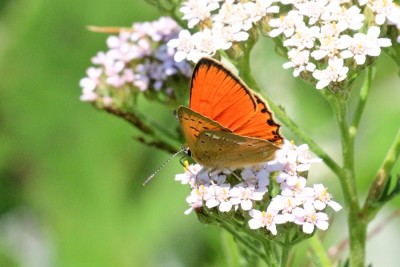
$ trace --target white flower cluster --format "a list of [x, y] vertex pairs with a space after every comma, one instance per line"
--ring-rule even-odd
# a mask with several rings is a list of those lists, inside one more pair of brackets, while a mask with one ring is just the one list
[[[186, 201], [191, 207], [184, 213], [188, 214], [194, 210], [202, 208], [216, 208], [221, 212], [236, 211], [240, 209], [249, 213], [250, 217], [249, 224], [250, 229], [257, 229], [263, 227], [269, 230], [273, 235], [277, 234], [276, 224], [293, 223], [302, 225], [303, 232], [309, 234], [313, 232], [315, 227], [324, 230], [328, 228], [328, 216], [324, 211], [327, 205], [337, 211], [341, 209], [340, 205], [335, 202], [322, 184], [316, 184], [311, 187], [306, 187], [306, 179], [301, 175], [309, 170], [312, 163], [321, 161], [315, 158], [311, 158], [307, 145], [296, 146], [286, 140], [283, 147], [276, 152], [275, 159], [257, 168], [243, 168], [235, 184], [227, 182], [227, 176], [231, 171], [207, 173], [199, 164], [187, 166], [185, 173], [176, 175], [175, 179], [183, 184], [189, 184], [192, 190]], [[266, 197], [270, 184], [270, 174], [278, 172], [274, 185], [279, 186], [279, 193], [270, 200]], [[266, 210], [261, 211], [257, 209], [262, 204], [268, 204]]]
[[203, 0], [201, 1], [195, 0], [184, 1], [180, 10], [183, 14], [183, 19], [188, 21], [188, 29], [197, 26], [200, 30], [192, 34], [187, 30], [181, 30], [178, 38], [171, 40], [168, 44], [168, 46], [178, 49], [174, 59], [179, 62], [185, 59], [196, 62], [202, 57], [207, 56], [213, 56], [219, 49], [226, 50], [231, 48], [232, 44], [236, 42], [246, 41], [249, 37], [249, 31], [255, 23], [257, 23], [268, 14], [279, 12], [279, 8], [272, 5], [273, 1], [269, 0], [245, 1], [231, 0]]
[[[316, 88], [321, 89], [332, 83], [342, 82], [346, 78], [350, 67], [355, 68], [359, 65], [364, 65], [368, 56], [373, 57], [379, 56], [382, 47], [387, 47], [392, 45], [390, 38], [380, 38], [381, 28], [385, 23], [394, 25], [400, 29], [400, 8], [390, 0], [359, 0], [354, 6], [350, 1], [332, 0], [306, 1], [287, 0], [278, 2], [285, 5], [291, 5], [290, 12], [270, 20], [269, 24], [272, 29], [270, 33], [270, 37], [281, 37], [283, 41], [283, 46], [287, 48], [289, 61], [282, 66], [286, 69], [293, 68], [293, 74], [296, 78], [304, 71], [310, 72], [317, 81]], [[374, 21], [368, 21], [366, 13], [374, 16]], [[354, 59], [355, 65], [353, 62], [350, 58]]]
[[[259, 0], [255, 1], [223, 0], [188, 0], [183, 2], [180, 10], [190, 29], [197, 27], [195, 31], [185, 29], [180, 32], [178, 38], [169, 41], [168, 46], [178, 49], [174, 58], [178, 63], [185, 59], [196, 63], [201, 57], [214, 55], [217, 51], [230, 49], [234, 43], [245, 41], [249, 39], [249, 32], [255, 24], [262, 25], [263, 29], [268, 22], [271, 37], [278, 37], [283, 39], [283, 46], [287, 48], [289, 61], [282, 66], [286, 69], [293, 68], [293, 74], [296, 78], [304, 71], [311, 73], [317, 83], [316, 88], [321, 89], [329, 85], [344, 81], [351, 70], [367, 63], [367, 57], [374, 57], [379, 56], [382, 47], [388, 47], [392, 45], [390, 38], [380, 38], [381, 32], [388, 25], [394, 25], [400, 32], [400, 8], [390, 0], [361, 0], [357, 1], [341, 0]], [[279, 13], [280, 10], [291, 10], [286, 13]], [[400, 35], [396, 41], [400, 42]]]
[[[183, 75], [190, 78], [191, 72], [191, 67], [188, 62], [175, 62], [173, 59], [176, 51], [165, 44], [170, 40], [176, 37], [181, 29], [174, 20], [168, 17], [161, 17], [158, 21], [139, 23], [134, 23], [131, 29], [122, 29], [118, 36], [108, 36], [107, 43], [109, 50], [105, 52], [98, 52], [96, 56], [92, 58], [92, 62], [97, 67], [91, 67], [87, 69], [87, 77], [81, 79], [80, 84], [82, 91], [81, 100], [90, 102], [101, 100], [106, 106], [111, 104], [113, 100], [113, 94], [118, 95], [117, 91], [122, 92], [153, 90], [156, 91], [164, 90], [168, 94], [172, 94], [172, 89], [165, 86], [165, 81], [170, 77], [174, 75]], [[116, 90], [110, 90], [111, 87]]]

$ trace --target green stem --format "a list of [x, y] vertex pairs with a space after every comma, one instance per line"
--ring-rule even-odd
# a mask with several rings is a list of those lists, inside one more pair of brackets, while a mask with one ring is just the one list
[[386, 202], [381, 200], [382, 194], [386, 187], [390, 177], [390, 173], [393, 167], [400, 155], [400, 130], [399, 130], [393, 143], [383, 163], [370, 187], [367, 199], [363, 208], [363, 212], [368, 221], [372, 220], [378, 212]]
[[256, 254], [261, 258], [269, 265], [271, 265], [268, 257], [263, 253], [261, 253], [260, 248], [256, 246], [250, 242], [246, 239], [241, 236], [236, 230], [227, 223], [224, 220], [224, 219], [217, 218], [216, 220], [217, 220], [221, 227], [225, 229], [227, 231], [238, 241], [248, 248], [251, 252]]
[[370, 66], [366, 68], [366, 78], [362, 87], [360, 91], [359, 99], [350, 128], [350, 135], [352, 139], [354, 139], [358, 130], [359, 125], [366, 102], [369, 95], [369, 90], [374, 74], [374, 70], [372, 66]]
[[348, 123], [347, 96], [345, 93], [340, 95], [335, 95], [330, 97], [331, 103], [339, 125], [342, 147], [343, 167], [338, 176], [343, 192], [346, 205], [348, 208], [348, 217], [350, 248], [350, 266], [363, 267], [365, 259], [365, 247], [367, 226], [367, 222], [360, 212], [360, 207], [358, 201], [358, 196], [354, 171], [354, 143], [351, 138]]
[[221, 234], [223, 249], [227, 263], [227, 266], [232, 267], [237, 267], [241, 266], [240, 261], [240, 252], [239, 252], [237, 244], [234, 239], [232, 235], [231, 235], [226, 231], [222, 231]]
[[279, 265], [273, 246], [269, 240], [265, 239], [264, 242], [265, 254], [268, 255], [270, 262], [269, 266], [278, 267]]
[[332, 265], [326, 250], [323, 246], [321, 241], [319, 237], [315, 234], [314, 236], [309, 239], [310, 245], [312, 249], [314, 252], [314, 254], [317, 258], [319, 260], [320, 266], [327, 267], [331, 267]]
[[289, 252], [291, 248], [290, 241], [290, 236], [291, 232], [290, 229], [286, 229], [285, 241], [285, 245], [282, 248], [282, 252], [280, 265], [281, 267], [285, 267], [287, 263], [289, 256]]

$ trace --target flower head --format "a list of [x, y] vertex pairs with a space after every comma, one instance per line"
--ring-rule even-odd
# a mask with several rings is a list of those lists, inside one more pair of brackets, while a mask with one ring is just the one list
[[[133, 24], [131, 29], [122, 29], [117, 36], [109, 36], [107, 40], [108, 51], [104, 52], [99, 52], [96, 56], [92, 58], [92, 62], [97, 67], [90, 67], [87, 71], [88, 76], [82, 79], [80, 83], [82, 90], [81, 100], [111, 105], [115, 103], [116, 105], [134, 97], [134, 94], [145, 91], [160, 92], [164, 94], [171, 100], [175, 97], [173, 91], [166, 83], [179, 74], [190, 78], [191, 72], [191, 66], [185, 61], [177, 62], [173, 59], [178, 59], [182, 58], [182, 51], [190, 50], [189, 44], [183, 42], [176, 44], [180, 49], [180, 54], [176, 52], [176, 47], [165, 45], [168, 41], [177, 37], [181, 30], [175, 21], [167, 17], [163, 17], [156, 21]], [[182, 32], [182, 39], [184, 39], [186, 32]]]
[[326, 69], [322, 70], [315, 70], [313, 74], [314, 78], [315, 78], [319, 81], [318, 82], [316, 86], [317, 89], [321, 89], [327, 86], [331, 83], [336, 83], [342, 81], [346, 78], [347, 73], [349, 69], [348, 67], [344, 66], [344, 60], [341, 58], [334, 57], [329, 60], [328, 66]]
[[[285, 139], [283, 147], [275, 152], [275, 159], [264, 164], [235, 171], [229, 170], [220, 171], [216, 170], [209, 172], [200, 165], [196, 164], [190, 166], [186, 164], [184, 173], [175, 175], [175, 179], [183, 184], [189, 184], [192, 190], [186, 200], [190, 207], [184, 214], [188, 214], [194, 211], [213, 216], [214, 212], [226, 214], [223, 219], [236, 213], [240, 214], [235, 220], [243, 216], [251, 229], [265, 228], [274, 235], [278, 233], [277, 225], [289, 223], [302, 225], [304, 232], [308, 234], [313, 232], [314, 226], [326, 230], [328, 217], [323, 212], [328, 205], [336, 211], [340, 210], [341, 206], [335, 202], [322, 184], [318, 184], [307, 188], [305, 175], [310, 169], [311, 165], [321, 161], [311, 156], [307, 145], [297, 146]], [[271, 176], [276, 178], [274, 182], [270, 182]]]

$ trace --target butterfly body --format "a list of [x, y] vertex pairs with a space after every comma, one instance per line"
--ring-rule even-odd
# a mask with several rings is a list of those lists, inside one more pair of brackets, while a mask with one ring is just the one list
[[190, 96], [190, 107], [180, 106], [177, 113], [184, 137], [191, 152], [191, 156], [200, 164], [209, 169], [238, 168], [259, 164], [267, 161], [273, 158], [275, 152], [283, 141], [279, 133], [279, 125], [274, 122], [271, 112], [262, 98], [247, 88], [241, 80], [222, 65], [216, 61], [208, 58], [203, 58], [197, 64], [193, 72]]

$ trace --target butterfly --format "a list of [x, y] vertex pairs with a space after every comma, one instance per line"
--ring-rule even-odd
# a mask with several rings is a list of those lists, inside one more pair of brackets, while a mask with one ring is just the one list
[[197, 63], [192, 73], [189, 107], [180, 106], [177, 111], [177, 116], [191, 156], [196, 162], [208, 169], [240, 168], [257, 165], [272, 159], [282, 143], [283, 139], [279, 132], [280, 125], [274, 121], [272, 113], [267, 104], [262, 98], [246, 86], [244, 82], [216, 60], [209, 58], [202, 58]]

